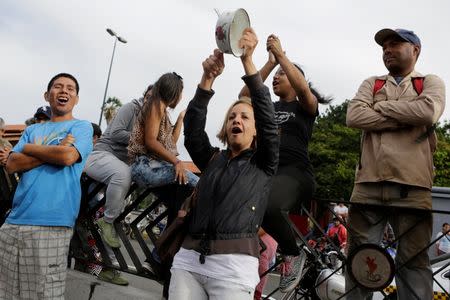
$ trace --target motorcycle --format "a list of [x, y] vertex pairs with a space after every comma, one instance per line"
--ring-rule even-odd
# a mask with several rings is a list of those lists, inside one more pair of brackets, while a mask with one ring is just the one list
[[345, 279], [342, 265], [343, 255], [330, 245], [326, 245], [322, 250], [312, 247], [311, 249], [305, 246], [303, 249], [307, 256], [302, 278], [298, 286], [293, 290], [285, 294], [282, 298], [282, 300], [293, 300], [297, 299], [314, 300], [335, 300], [341, 298], [345, 293]]

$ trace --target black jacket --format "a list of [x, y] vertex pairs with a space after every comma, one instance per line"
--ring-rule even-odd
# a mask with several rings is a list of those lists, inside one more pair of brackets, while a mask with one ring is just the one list
[[[250, 90], [255, 118], [257, 134], [257, 148], [247, 150], [236, 157], [229, 159], [229, 150], [223, 150], [213, 157], [219, 149], [211, 146], [205, 129], [207, 106], [214, 92], [198, 88], [193, 100], [189, 103], [184, 120], [185, 145], [192, 159], [202, 172], [198, 185], [196, 205], [192, 212], [189, 227], [189, 237], [183, 247], [199, 250], [203, 254], [224, 253], [245, 253], [251, 255], [258, 256], [258, 242], [257, 233], [266, 209], [268, 195], [271, 183], [271, 177], [276, 173], [278, 162], [279, 139], [274, 116], [274, 109], [268, 88], [264, 85], [259, 74], [242, 77]], [[203, 240], [203, 246], [199, 248], [197, 241]]]

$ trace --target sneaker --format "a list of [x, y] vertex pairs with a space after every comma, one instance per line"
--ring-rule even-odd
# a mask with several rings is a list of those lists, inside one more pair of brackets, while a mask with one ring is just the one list
[[121, 246], [120, 242], [117, 236], [117, 234], [114, 228], [113, 224], [105, 222], [103, 218], [102, 218], [97, 221], [97, 224], [101, 230], [101, 236], [104, 241], [112, 248], [120, 248]]
[[286, 293], [293, 290], [299, 283], [301, 279], [304, 266], [306, 259], [306, 255], [302, 252], [297, 256], [284, 256], [284, 261], [281, 265], [281, 270], [280, 283], [279, 287], [281, 292]]
[[126, 286], [129, 284], [128, 280], [121, 276], [121, 273], [114, 269], [103, 269], [99, 274], [97, 277], [101, 280], [104, 281], [118, 285]]

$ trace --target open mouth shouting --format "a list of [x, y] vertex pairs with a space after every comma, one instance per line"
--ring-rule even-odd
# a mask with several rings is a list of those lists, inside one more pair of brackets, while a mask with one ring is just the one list
[[232, 126], [231, 133], [234, 135], [239, 134], [243, 132], [241, 128], [237, 126], [233, 127]]
[[63, 105], [63, 106], [69, 101], [69, 97], [65, 96], [60, 96], [57, 98], [57, 102], [59, 105]]
[[279, 85], [279, 81], [277, 80], [273, 80], [272, 84], [273, 86], [273, 88], [275, 88]]

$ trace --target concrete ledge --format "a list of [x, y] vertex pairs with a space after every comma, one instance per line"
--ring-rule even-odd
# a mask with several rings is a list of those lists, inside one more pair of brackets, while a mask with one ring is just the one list
[[130, 286], [120, 286], [112, 284], [99, 280], [92, 275], [69, 269], [67, 274], [65, 298], [67, 300], [120, 300], [124, 299], [131, 300], [157, 300], [161, 299], [162, 291], [162, 286], [156, 282], [146, 278], [142, 278], [128, 274], [122, 273], [130, 282]]

